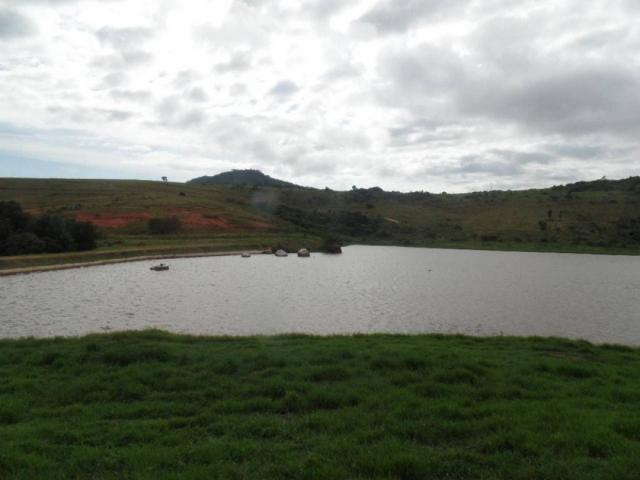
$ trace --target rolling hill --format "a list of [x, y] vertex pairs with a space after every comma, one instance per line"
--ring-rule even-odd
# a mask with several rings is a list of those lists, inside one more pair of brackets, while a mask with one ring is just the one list
[[[102, 236], [99, 251], [205, 248], [262, 248], [281, 243], [293, 248], [304, 245], [313, 248], [327, 235], [340, 238], [346, 243], [359, 243], [487, 249], [613, 253], [640, 253], [640, 176], [622, 180], [583, 182], [549, 188], [520, 191], [492, 191], [461, 194], [446, 194], [386, 192], [378, 188], [358, 189], [345, 192], [277, 186], [166, 183], [147, 181], [33, 179], [0, 178], [0, 201], [15, 200], [32, 214], [53, 210], [68, 217], [91, 222], [98, 226]], [[177, 217], [183, 224], [183, 232], [173, 235], [151, 235], [148, 230], [149, 219]]]
[[298, 186], [292, 183], [270, 177], [258, 170], [248, 169], [244, 170], [233, 170], [212, 176], [206, 176], [195, 178], [186, 183], [192, 184], [209, 185], [243, 185], [267, 187], [294, 187]]

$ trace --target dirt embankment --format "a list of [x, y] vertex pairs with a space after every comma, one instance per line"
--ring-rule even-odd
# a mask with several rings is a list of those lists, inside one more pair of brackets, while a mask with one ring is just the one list
[[[273, 225], [263, 222], [250, 222], [249, 224], [240, 226], [236, 225], [223, 215], [183, 210], [169, 210], [162, 213], [162, 217], [173, 217], [178, 218], [186, 230], [211, 231], [252, 230], [269, 230]], [[147, 212], [143, 211], [139, 212], [111, 213], [77, 212], [74, 217], [78, 221], [90, 222], [98, 227], [114, 229], [123, 228], [133, 223], [143, 221], [147, 221], [157, 216]]]
[[90, 222], [98, 227], [105, 228], [123, 228], [134, 222], [141, 221], [145, 221], [154, 217], [148, 212], [122, 213], [102, 213], [80, 212], [75, 215], [75, 221]]

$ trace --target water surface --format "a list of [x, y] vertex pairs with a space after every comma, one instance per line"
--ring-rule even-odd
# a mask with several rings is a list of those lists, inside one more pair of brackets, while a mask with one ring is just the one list
[[170, 272], [150, 272], [149, 267], [157, 262], [139, 262], [0, 278], [0, 337], [80, 335], [92, 332], [152, 328], [196, 334], [229, 335], [273, 334], [295, 332], [314, 334], [345, 334], [359, 332], [428, 333], [459, 333], [477, 335], [538, 335], [588, 339], [592, 341], [640, 345], [640, 257], [354, 246], [337, 256], [313, 254], [311, 258], [256, 256], [246, 259], [238, 257], [212, 257], [170, 260]]

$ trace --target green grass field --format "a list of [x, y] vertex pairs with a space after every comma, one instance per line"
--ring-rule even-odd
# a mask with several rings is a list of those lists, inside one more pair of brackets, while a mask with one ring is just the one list
[[401, 336], [205, 338], [150, 331], [84, 337], [78, 339], [0, 340], [0, 479], [215, 479], [620, 479], [637, 479], [640, 466], [640, 350], [556, 339], [476, 338], [453, 336]]

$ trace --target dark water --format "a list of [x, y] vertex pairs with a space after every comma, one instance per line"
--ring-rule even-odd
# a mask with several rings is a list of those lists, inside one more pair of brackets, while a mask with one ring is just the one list
[[316, 334], [367, 332], [415, 333], [420, 332], [460, 333], [478, 335], [533, 335], [581, 338], [593, 341], [640, 345], [640, 257], [610, 256], [353, 246], [345, 249], [343, 256], [314, 255], [310, 258], [259, 256], [250, 258], [222, 257], [170, 260], [170, 272], [150, 272], [151, 261], [0, 278], [0, 337], [74, 335], [113, 330], [155, 328], [199, 334], [236, 335], [300, 332]]

